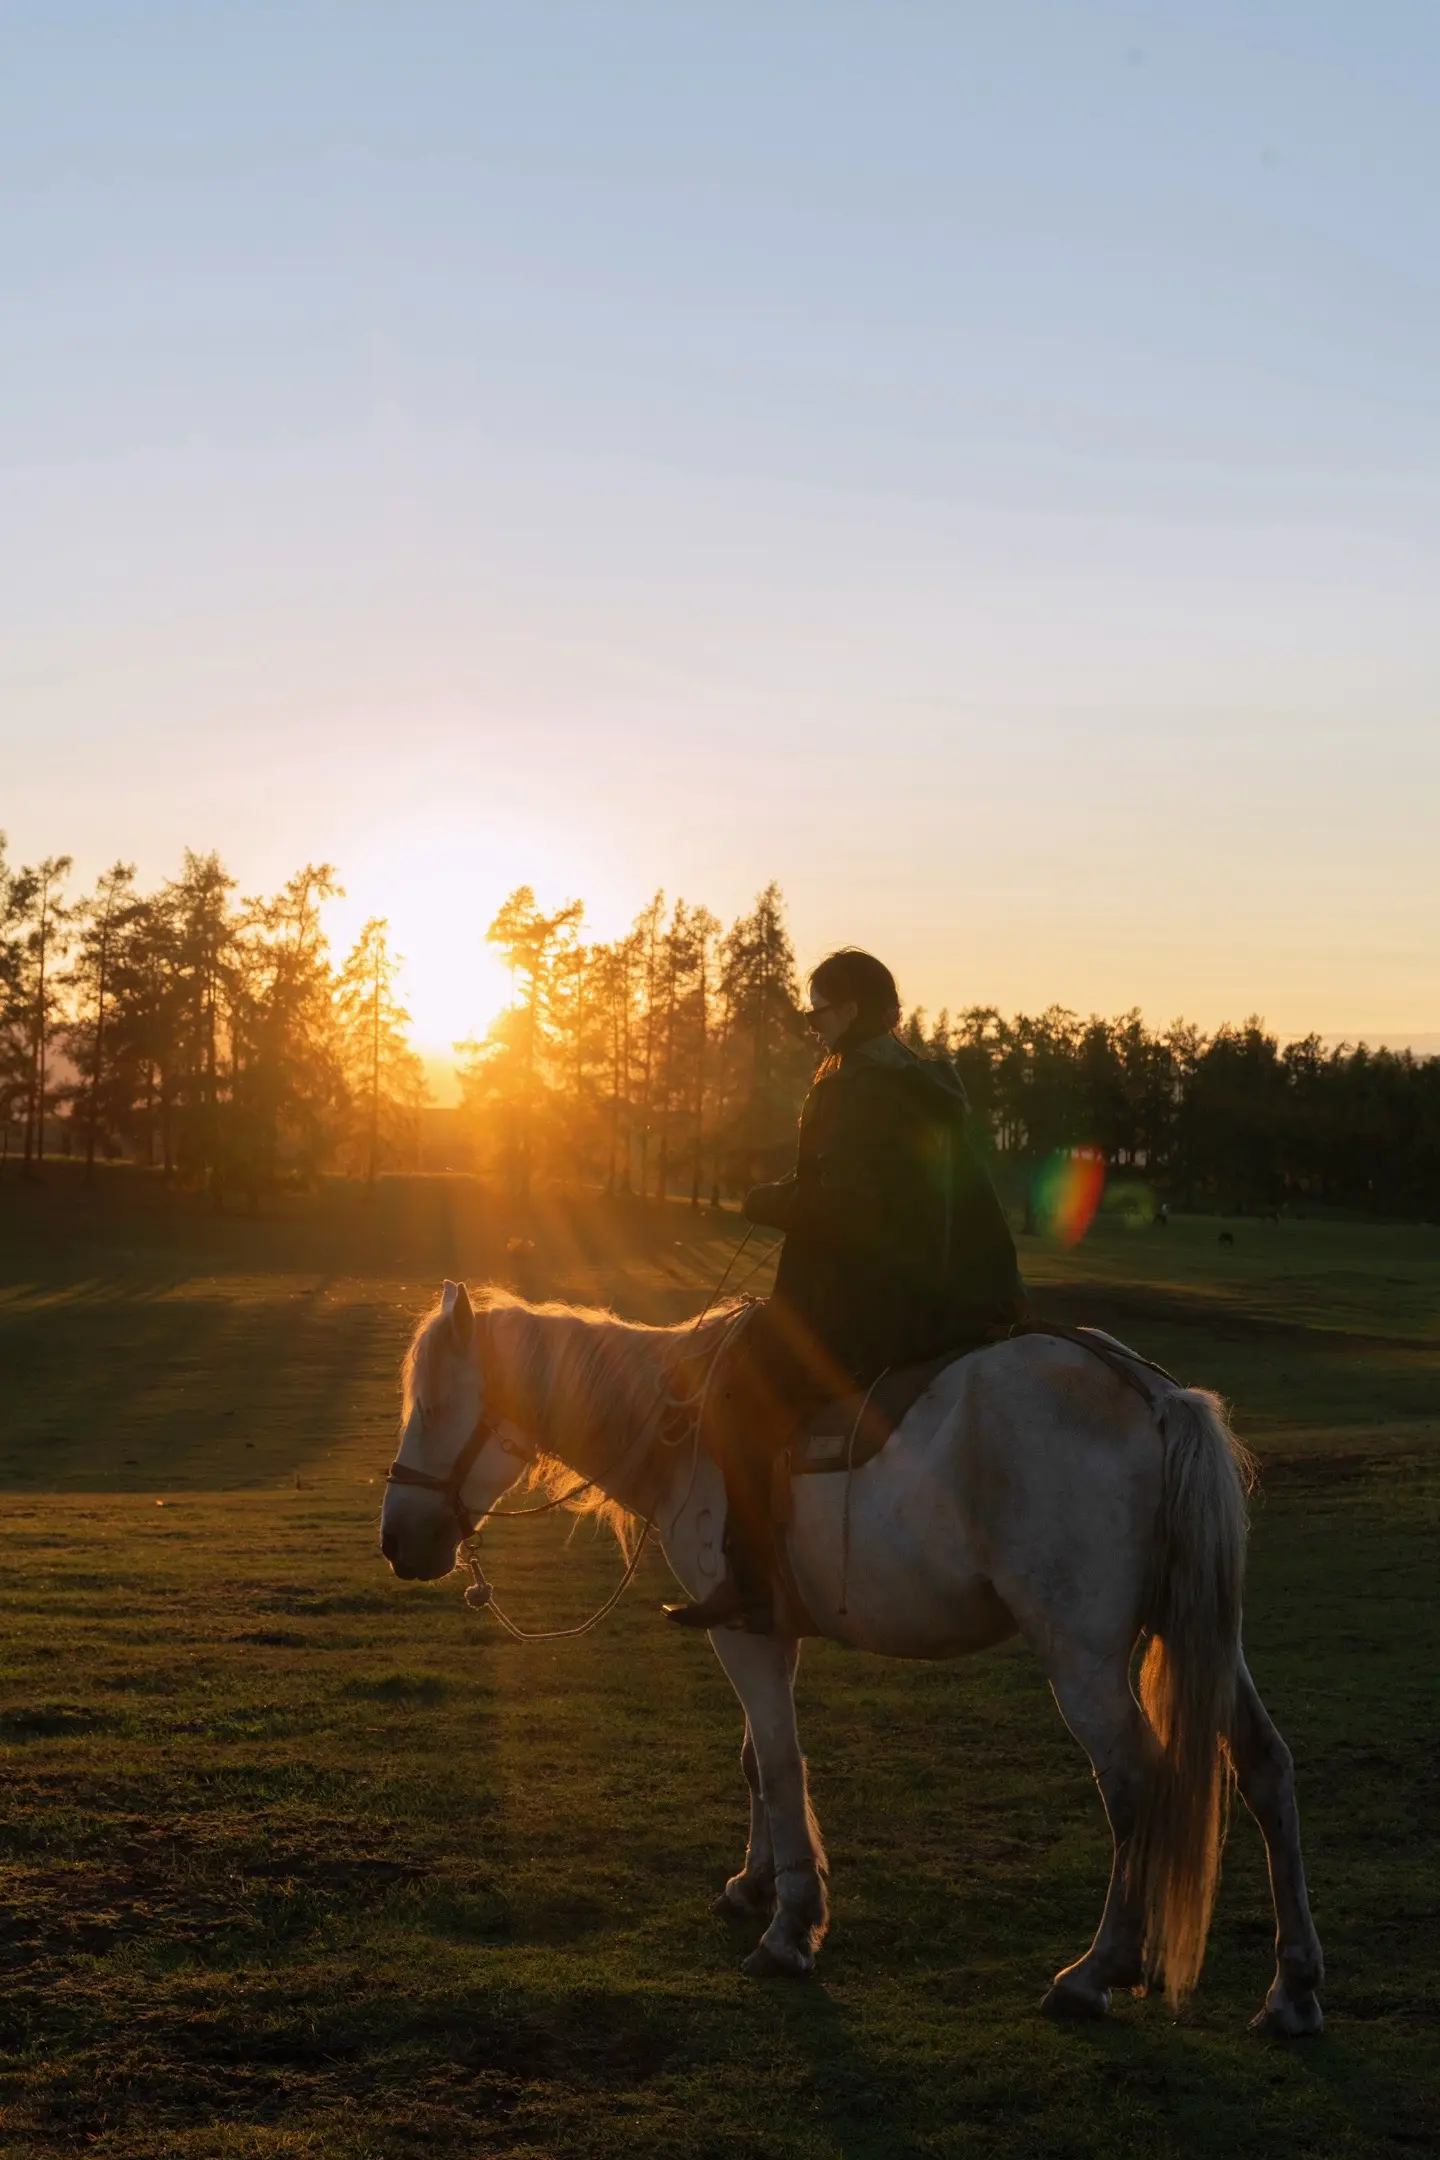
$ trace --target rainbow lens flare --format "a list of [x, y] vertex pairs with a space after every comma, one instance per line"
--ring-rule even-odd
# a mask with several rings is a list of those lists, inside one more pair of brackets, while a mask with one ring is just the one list
[[1036, 1178], [1034, 1191], [1036, 1219], [1043, 1234], [1069, 1248], [1083, 1239], [1095, 1216], [1105, 1187], [1105, 1162], [1098, 1152], [1080, 1149], [1057, 1151], [1046, 1160]]

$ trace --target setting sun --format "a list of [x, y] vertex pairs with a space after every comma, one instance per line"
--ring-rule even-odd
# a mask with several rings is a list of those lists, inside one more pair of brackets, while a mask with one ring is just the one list
[[[546, 903], [556, 903], [593, 884], [594, 872], [564, 847], [528, 831], [500, 831], [480, 820], [456, 818], [413, 820], [375, 833], [343, 871], [344, 895], [327, 909], [327, 927], [335, 954], [342, 957], [369, 916], [387, 917], [393, 946], [403, 960], [399, 994], [411, 1017], [413, 1038], [432, 1069], [432, 1084], [441, 1083], [453, 1043], [482, 1036], [512, 997], [509, 972], [486, 940], [486, 931], [507, 894], [520, 884], [533, 883]], [[612, 934], [603, 892], [601, 910], [587, 908], [586, 927], [594, 936]]]

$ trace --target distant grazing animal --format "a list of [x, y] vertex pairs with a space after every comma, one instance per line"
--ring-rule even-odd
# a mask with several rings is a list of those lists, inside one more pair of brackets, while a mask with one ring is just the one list
[[[1110, 1888], [1093, 1945], [1052, 1983], [1044, 2007], [1058, 2016], [1101, 2017], [1114, 1990], [1158, 1983], [1178, 2003], [1199, 1975], [1217, 1882], [1230, 1766], [1266, 1840], [1277, 1921], [1278, 1969], [1256, 2026], [1286, 2036], [1319, 2032], [1322, 1953], [1308, 1908], [1290, 1754], [1259, 1699], [1241, 1653], [1241, 1608], [1250, 1463], [1213, 1394], [1174, 1383], [1107, 1336], [1107, 1362], [1074, 1342], [1037, 1334], [1010, 1338], [946, 1366], [864, 1466], [794, 1480], [786, 1540], [791, 1576], [818, 1632], [853, 1646], [911, 1659], [960, 1656], [1022, 1633], [1037, 1654], [1066, 1723], [1091, 1758], [1115, 1839]], [[656, 1528], [671, 1568], [692, 1598], [717, 1579], [724, 1503], [720, 1469], [700, 1442], [705, 1398], [746, 1315], [733, 1307], [694, 1327], [654, 1327], [492, 1292], [474, 1309], [463, 1284], [446, 1283], [441, 1301], [417, 1327], [404, 1370], [403, 1432], [381, 1514], [381, 1550], [400, 1578], [437, 1580], [502, 1494], [520, 1482], [587, 1510], [608, 1506], [633, 1553], [637, 1519]], [[827, 1927], [827, 1861], [808, 1796], [793, 1693], [803, 1622], [790, 1610], [771, 1637], [717, 1628], [710, 1640], [745, 1710], [742, 1766], [750, 1794], [749, 1850], [716, 1905], [720, 1914], [767, 1923], [744, 1968], [750, 1975], [809, 1974]], [[1140, 1634], [1149, 1638], [1136, 1702], [1129, 1673]], [[476, 1561], [472, 1603], [490, 1596]], [[572, 1474], [593, 1483], [588, 1493], [565, 1491]]]
[[1225, 1248], [1233, 1248], [1235, 1242], [1233, 1233], [1227, 1230], [1219, 1232], [1218, 1242], [1219, 1246]]

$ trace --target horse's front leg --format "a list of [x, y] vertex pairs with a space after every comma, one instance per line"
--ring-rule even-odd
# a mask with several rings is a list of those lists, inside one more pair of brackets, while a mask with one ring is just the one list
[[737, 1919], [769, 1916], [775, 1906], [775, 1865], [769, 1813], [762, 1793], [758, 1758], [748, 1720], [740, 1759], [749, 1797], [749, 1828], [745, 1862], [741, 1871], [730, 1878], [712, 1908], [718, 1917]]
[[810, 1974], [827, 1927], [826, 1856], [809, 1802], [806, 1772], [795, 1719], [793, 1681], [798, 1662], [798, 1644], [792, 1639], [753, 1636], [736, 1630], [715, 1630], [710, 1640], [745, 1709], [748, 1747], [753, 1748], [759, 1791], [752, 1787], [752, 1844], [744, 1876], [733, 1879], [726, 1892], [751, 1876], [757, 1812], [766, 1817], [776, 1910], [762, 1940], [741, 1968], [753, 1977]]

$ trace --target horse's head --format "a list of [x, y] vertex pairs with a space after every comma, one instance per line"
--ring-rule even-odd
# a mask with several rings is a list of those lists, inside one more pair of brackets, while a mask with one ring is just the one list
[[487, 1419], [480, 1337], [481, 1328], [464, 1284], [446, 1281], [440, 1303], [418, 1325], [404, 1366], [404, 1405], [401, 1439], [381, 1509], [380, 1550], [397, 1576], [407, 1580], [436, 1580], [454, 1569], [460, 1541], [522, 1472], [526, 1459]]

